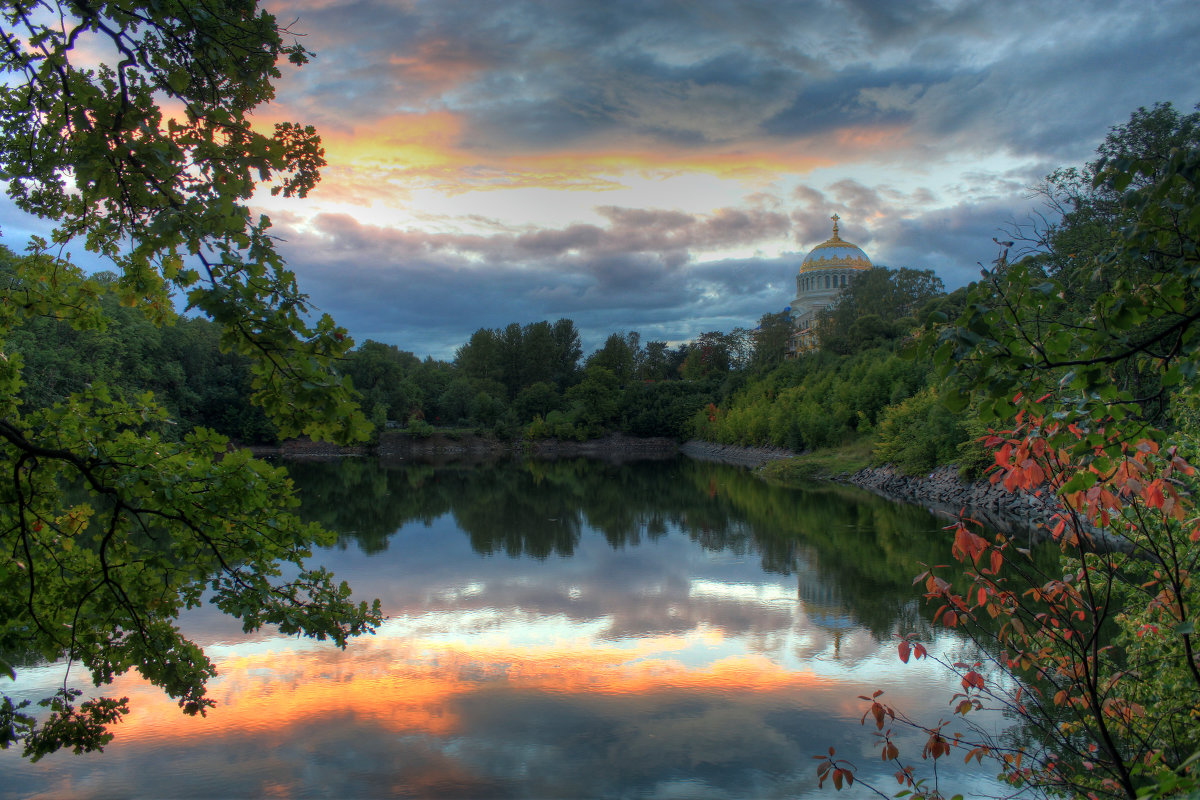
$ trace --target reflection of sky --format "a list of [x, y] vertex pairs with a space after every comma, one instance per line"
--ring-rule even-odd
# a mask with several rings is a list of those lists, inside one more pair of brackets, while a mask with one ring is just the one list
[[[861, 696], [881, 687], [898, 707], [944, 709], [946, 680], [926, 663], [898, 666], [893, 649], [857, 627], [822, 628], [797, 597], [797, 577], [764, 574], [756, 557], [702, 549], [677, 530], [655, 541], [614, 551], [596, 532], [585, 530], [574, 556], [537, 559], [477, 555], [448, 516], [427, 525], [405, 525], [374, 558], [348, 549], [326, 551], [320, 558], [363, 597], [380, 596], [388, 619], [376, 635], [356, 641], [344, 652], [323, 643], [264, 634], [243, 637], [234, 622], [204, 609], [183, 622], [219, 666], [209, 692], [219, 705], [204, 718], [185, 717], [162, 693], [126, 676], [109, 693], [130, 696], [132, 711], [103, 755], [54, 755], [33, 766], [4, 753], [5, 796], [161, 796], [680, 797], [805, 796], [816, 789], [813, 756], [832, 746], [891, 782], [873, 747], [871, 731], [860, 727]], [[63, 679], [60, 667], [22, 671], [18, 690], [40, 697]]]

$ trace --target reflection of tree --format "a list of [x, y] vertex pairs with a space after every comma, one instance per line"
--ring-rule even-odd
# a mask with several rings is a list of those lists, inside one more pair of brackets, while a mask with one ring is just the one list
[[573, 554], [581, 534], [581, 525], [577, 503], [552, 483], [537, 479], [528, 471], [514, 467], [498, 468], [477, 471], [481, 478], [457, 499], [453, 511], [457, 523], [469, 535], [472, 548], [482, 554], [505, 553], [511, 557], [527, 555], [543, 559], [551, 555], [568, 556]]
[[898, 626], [905, 631], [924, 624], [915, 610], [912, 578], [930, 564], [944, 560], [949, 544], [940, 522], [923, 510], [886, 501], [855, 489], [823, 485], [801, 490], [768, 485], [741, 468], [691, 460], [636, 462], [619, 466], [580, 459], [501, 463], [479, 468], [462, 466], [384, 465], [374, 461], [353, 459], [335, 463], [305, 462], [288, 465], [303, 499], [302, 514], [340, 533], [343, 548], [353, 541], [368, 554], [386, 549], [388, 536], [410, 521], [429, 522], [450, 512], [478, 553], [542, 558], [574, 554], [585, 524], [601, 533], [613, 549], [635, 547], [678, 528], [706, 550], [757, 555], [765, 571], [797, 577], [797, 594], [816, 621], [856, 622], [883, 636]]
[[[743, 522], [735, 535], [741, 539], [743, 530], [750, 530], [765, 571], [797, 575], [799, 596], [808, 598], [820, 617], [834, 619], [839, 603], [858, 622], [879, 635], [887, 635], [900, 618], [910, 617], [914, 592], [912, 578], [923, 570], [922, 563], [931, 563], [944, 556], [946, 540], [936, 519], [922, 509], [893, 503], [854, 489], [820, 484], [801, 491], [769, 485], [742, 471], [718, 473], [718, 494]], [[714, 480], [713, 465], [694, 461], [690, 477], [693, 485], [707, 493]], [[711, 532], [688, 531], [700, 543], [713, 539]]]
[[386, 550], [388, 538], [405, 523], [417, 519], [429, 522], [447, 513], [459, 482], [455, 480], [456, 472], [467, 474], [469, 470], [443, 470], [436, 473], [432, 467], [421, 465], [407, 465], [402, 468], [389, 468], [372, 459], [346, 458], [334, 462], [288, 461], [288, 471], [297, 488], [301, 501], [300, 515], [306, 520], [318, 522], [339, 534], [339, 547], [344, 548], [352, 541], [368, 554]]

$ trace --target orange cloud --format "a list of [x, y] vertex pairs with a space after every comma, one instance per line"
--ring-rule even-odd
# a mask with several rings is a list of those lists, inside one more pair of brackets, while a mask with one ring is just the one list
[[[819, 140], [791, 141], [771, 140], [679, 148], [644, 139], [603, 145], [525, 152], [491, 152], [463, 145], [466, 120], [452, 111], [394, 114], [362, 125], [346, 120], [345, 126], [321, 131], [328, 163], [315, 198], [326, 201], [364, 204], [402, 198], [415, 189], [431, 189], [450, 195], [471, 191], [524, 188], [602, 191], [623, 188], [623, 176], [659, 176], [699, 173], [742, 182], [760, 182], [788, 174], [799, 174], [903, 146], [907, 128], [847, 127]], [[466, 61], [445, 67], [450, 71], [476, 68]], [[275, 118], [258, 117], [265, 129]], [[433, 63], [420, 68], [443, 69]]]

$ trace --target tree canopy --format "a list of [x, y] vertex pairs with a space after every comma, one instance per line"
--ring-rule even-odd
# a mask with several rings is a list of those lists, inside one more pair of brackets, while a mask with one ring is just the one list
[[[1200, 540], [1200, 520], [1196, 516], [1195, 429], [1169, 418], [1181, 399], [1194, 400], [1194, 382], [1200, 362], [1200, 148], [1195, 138], [1197, 119], [1160, 106], [1140, 110], [1112, 132], [1086, 170], [1091, 186], [1069, 202], [1040, 253], [1010, 262], [1006, 249], [969, 293], [960, 314], [931, 330], [923, 343], [940, 367], [943, 396], [955, 410], [969, 412], [990, 427], [984, 443], [994, 451], [994, 480], [1010, 490], [1056, 495], [1062, 503], [1049, 532], [1062, 554], [1055, 569], [1040, 568], [1007, 537], [986, 537], [965, 519], [955, 526], [952, 552], [957, 568], [933, 567], [918, 578], [941, 626], [965, 629], [982, 645], [973, 659], [949, 663], [961, 682], [951, 703], [963, 729], [953, 732], [948, 721], [916, 726], [929, 735], [923, 757], [939, 758], [958, 748], [968, 759], [991, 760], [1007, 780], [1055, 795], [1126, 798], [1193, 796], [1200, 784], [1195, 768], [1200, 747], [1200, 665], [1196, 650], [1197, 587], [1193, 578]], [[891, 725], [915, 723], [875, 693], [864, 717], [879, 731], [884, 759], [898, 764], [897, 778], [917, 797], [943, 797], [936, 783], [923, 782], [894, 743]], [[985, 707], [1000, 708], [1021, 722], [1015, 736], [997, 737], [971, 724], [969, 714]], [[850, 774], [831, 749], [820, 770], [839, 782]], [[899, 644], [900, 659], [931, 656], [922, 643], [906, 639]], [[1104, 287], [1081, 298], [1083, 286]]]
[[874, 267], [859, 274], [841, 292], [833, 307], [821, 313], [818, 320], [818, 338], [822, 349], [843, 355], [847, 355], [888, 343], [911, 331], [917, 324], [917, 312], [927, 303], [944, 294], [943, 282], [930, 270], [920, 270], [904, 267], [896, 269]]
[[[58, 319], [82, 331], [104, 330], [111, 308], [107, 296], [158, 325], [174, 322], [172, 292], [219, 325], [222, 348], [249, 357], [252, 395], [283, 435], [306, 434], [343, 440], [362, 438], [369, 429], [347, 381], [331, 367], [353, 343], [327, 316], [316, 318], [273, 245], [268, 218], [254, 216], [246, 204], [260, 182], [278, 194], [301, 197], [317, 182], [324, 155], [314, 129], [288, 122], [265, 135], [252, 125], [251, 111], [272, 98], [280, 61], [303, 64], [309, 53], [267, 13], [246, 0], [84, 2], [17, 0], [4, 5], [0, 35], [0, 173], [17, 208], [56, 222], [50, 242], [38, 239], [0, 275], [0, 669], [11, 675], [15, 661], [30, 655], [81, 663], [98, 686], [133, 668], [196, 714], [214, 705], [204, 692], [214, 666], [174, 622], [182, 610], [206, 601], [241, 619], [248, 630], [270, 623], [282, 630], [345, 642], [379, 623], [379, 607], [351, 601], [349, 587], [324, 570], [303, 566], [314, 544], [330, 542], [330, 534], [295, 517], [293, 491], [284, 471], [227, 449], [227, 439], [202, 427], [173, 437], [160, 432], [171, 420], [152, 395], [97, 381], [71, 386], [49, 405], [23, 407], [26, 344], [16, 331], [33, 319]], [[81, 691], [67, 685], [35, 714], [5, 695], [0, 706], [0, 747], [20, 743], [32, 759], [65, 746], [79, 751], [100, 748], [112, 735], [106, 728], [127, 710], [124, 699], [94, 697], [78, 703]], [[113, 266], [112, 278], [87, 277], [64, 253], [78, 243]], [[94, 53], [112, 53], [111, 63], [87, 63]]]

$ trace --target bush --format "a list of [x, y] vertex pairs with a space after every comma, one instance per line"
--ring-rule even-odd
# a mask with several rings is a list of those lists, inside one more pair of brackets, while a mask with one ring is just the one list
[[405, 429], [407, 434], [421, 438], [427, 438], [435, 432], [435, 428], [424, 419], [414, 415], [409, 421]]
[[927, 387], [915, 395], [884, 411], [877, 428], [878, 437], [874, 452], [877, 463], [892, 463], [906, 474], [916, 474], [930, 471], [940, 465], [954, 462], [960, 454], [960, 445], [969, 440], [960, 417], [943, 406], [933, 388]]

